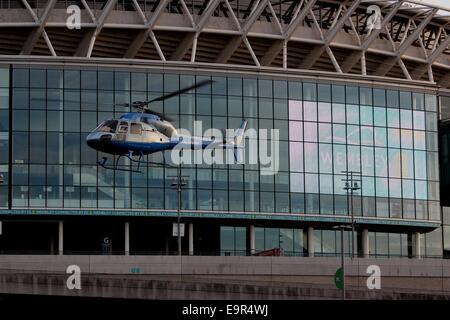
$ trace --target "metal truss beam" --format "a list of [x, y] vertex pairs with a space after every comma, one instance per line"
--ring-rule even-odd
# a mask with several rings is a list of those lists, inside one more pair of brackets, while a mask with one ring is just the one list
[[[39, 27], [33, 29], [33, 30], [29, 35], [23, 46], [20, 54], [25, 55], [30, 55], [34, 47], [42, 35], [48, 47], [52, 54], [52, 55], [56, 55], [49, 39], [45, 31], [45, 26], [48, 19], [51, 11], [56, 3], [56, 0], [48, 0], [46, 6], [42, 15], [40, 19], [34, 14], [32, 14], [35, 21], [39, 23]], [[27, 0], [23, 0], [24, 4], [25, 2], [27, 6], [30, 10]]]
[[447, 35], [447, 38], [438, 46], [440, 47], [435, 48], [428, 57], [426, 63], [426, 64], [419, 65], [416, 69], [415, 68], [411, 74], [411, 76], [415, 79], [420, 79], [423, 75], [423, 74], [427, 72], [432, 65], [447, 48], [449, 47], [450, 43], [450, 35]]
[[392, 68], [401, 58], [404, 53], [419, 36], [420, 34], [432, 19], [434, 15], [437, 11], [437, 9], [433, 9], [428, 14], [415, 29], [410, 36], [403, 40], [399, 46], [395, 51], [395, 56], [390, 58], [389, 58], [380, 65], [375, 72], [375, 75], [380, 76], [385, 76]]
[[404, 0], [399, 0], [384, 18], [381, 23], [379, 29], [372, 29], [371, 31], [363, 41], [361, 45], [360, 50], [352, 52], [343, 62], [341, 68], [344, 73], [350, 72], [353, 67], [363, 56], [365, 52], [376, 38], [378, 37], [381, 32], [392, 19], [394, 17], [398, 10], [403, 4]]
[[256, 21], [265, 9], [269, 1], [270, 0], [261, 0], [252, 10], [250, 14], [244, 24], [240, 29], [241, 35], [233, 37], [222, 51], [220, 55], [216, 58], [216, 63], [226, 63], [233, 54], [238, 48], [244, 39], [246, 39], [248, 32], [252, 26]]
[[101, 31], [105, 23], [106, 19], [115, 6], [118, 0], [108, 0], [104, 8], [101, 13], [100, 17], [97, 20], [95, 29], [92, 29], [86, 32], [81, 41], [75, 53], [75, 56], [90, 57], [97, 37]]
[[[265, 66], [269, 66], [278, 55], [283, 48], [283, 47], [287, 46], [287, 42], [288, 42], [299, 25], [301, 24], [316, 2], [316, 0], [310, 0], [304, 7], [302, 11], [299, 11], [291, 22], [286, 29], [284, 33], [284, 40], [276, 40], [266, 52], [261, 60], [261, 65]], [[300, 10], [300, 6], [303, 4], [300, 4], [298, 8]]]
[[200, 17], [198, 22], [195, 26], [195, 32], [190, 33], [186, 34], [170, 58], [172, 60], [178, 61], [182, 59], [193, 45], [196, 44], [196, 40], [201, 32], [221, 1], [222, 0], [210, 0], [206, 8], [203, 13]]
[[304, 69], [310, 69], [320, 57], [329, 47], [332, 41], [343, 26], [346, 21], [350, 18], [353, 13], [359, 6], [362, 0], [355, 0], [350, 7], [348, 7], [346, 11], [340, 19], [336, 22], [334, 24], [329, 30], [324, 39], [323, 44], [315, 47], [303, 60], [299, 65], [299, 68]]
[[154, 44], [158, 51], [159, 46], [156, 40], [156, 45], [155, 42], [156, 38], [153, 33], [153, 29], [155, 25], [167, 6], [169, 0], [161, 0], [150, 18], [146, 23], [146, 29], [141, 31], [136, 35], [131, 44], [125, 53], [123, 58], [127, 58], [131, 59], [134, 58], [148, 38], [150, 36]]
[[442, 87], [446, 87], [444, 88], [450, 87], [450, 72], [448, 72], [438, 81], [438, 85]]

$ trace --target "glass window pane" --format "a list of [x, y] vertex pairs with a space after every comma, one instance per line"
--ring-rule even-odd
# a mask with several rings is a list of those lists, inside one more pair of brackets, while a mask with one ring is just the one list
[[435, 95], [425, 94], [425, 102], [426, 110], [429, 111], [437, 111], [437, 98]]
[[304, 140], [306, 141], [313, 142], [317, 142], [317, 123], [309, 122], [304, 122]]
[[364, 91], [362, 87], [361, 90], [361, 100], [359, 98], [358, 87], [348, 86], [346, 86], [346, 102], [349, 103], [353, 104], [357, 104], [361, 101], [361, 104], [372, 104], [368, 102], [366, 103], [369, 97], [366, 96]]
[[412, 111], [408, 110], [400, 110], [400, 122], [401, 128], [413, 129], [412, 128]]
[[406, 92], [400, 91], [400, 108], [405, 109], [412, 109], [412, 99], [411, 92]]
[[361, 126], [361, 143], [362, 145], [366, 145], [373, 146], [374, 142], [374, 140], [373, 127], [365, 126]]
[[269, 99], [259, 98], [259, 116], [265, 118], [273, 118], [273, 104], [272, 99]]
[[317, 101], [316, 83], [303, 83], [303, 100], [316, 101]]
[[319, 141], [322, 142], [332, 142], [331, 124], [325, 123], [319, 123], [319, 128], [318, 126], [319, 132]]
[[400, 122], [399, 117], [399, 110], [397, 109], [387, 108], [387, 123], [388, 127], [400, 128], [398, 127], [400, 126], [399, 124]]
[[286, 99], [287, 97], [287, 81], [274, 80], [273, 82], [274, 92], [274, 98], [282, 98]]
[[345, 103], [345, 87], [340, 85], [332, 85], [332, 101], [335, 103]]
[[28, 68], [24, 69], [17, 68], [13, 68], [13, 86], [16, 87], [28, 87], [29, 85], [29, 70]]
[[318, 101], [329, 102], [331, 102], [331, 86], [327, 84], [319, 84], [317, 85], [318, 89]]
[[386, 91], [387, 97], [387, 107], [392, 108], [399, 108], [399, 93], [398, 91], [388, 90]]
[[345, 105], [343, 104], [333, 104], [332, 107], [332, 118], [333, 123], [344, 123], [346, 122], [346, 118]]
[[373, 108], [368, 106], [361, 106], [360, 109], [360, 120], [362, 125], [373, 125]]
[[373, 148], [369, 147], [361, 147], [361, 156], [362, 174], [365, 175], [373, 176], [374, 174], [374, 152]]
[[323, 173], [332, 173], [333, 163], [333, 158], [332, 145], [330, 144], [319, 144], [319, 171]]
[[[79, 89], [80, 87], [80, 71], [78, 70], [64, 70], [64, 87], [70, 89]], [[95, 87], [91, 88], [89, 89], [95, 89]]]
[[309, 121], [317, 121], [317, 103], [315, 102], [305, 101], [304, 104], [304, 120]]
[[289, 101], [289, 119], [292, 120], [302, 120], [303, 118], [303, 108], [302, 101], [290, 100]]
[[375, 175], [378, 176], [387, 177], [387, 149], [385, 148], [375, 148]]
[[258, 82], [259, 97], [266, 97], [270, 98], [273, 96], [272, 89], [272, 80], [265, 80], [259, 79]]
[[389, 161], [389, 177], [401, 178], [401, 163], [400, 150], [396, 149], [388, 149]]
[[331, 104], [329, 103], [325, 103], [322, 102], [318, 103], [318, 121], [323, 122], [331, 122]]
[[305, 143], [304, 145], [305, 165], [305, 172], [318, 172], [318, 145], [315, 143]]
[[359, 112], [359, 106], [355, 105], [348, 105], [346, 106], [347, 116], [347, 123], [350, 124], [356, 124], [356, 125], [360, 123]]
[[289, 121], [289, 136], [291, 141], [302, 141], [303, 139], [303, 123], [298, 121]]
[[374, 105], [377, 106], [386, 106], [386, 93], [384, 89], [376, 89], [376, 87], [373, 91]]
[[242, 78], [231, 78], [231, 77], [227, 79], [228, 87], [227, 86], [228, 94], [229, 95], [238, 96], [242, 96]]
[[387, 146], [387, 135], [386, 128], [379, 127], [375, 127], [374, 130], [374, 134], [375, 140], [374, 138], [375, 144], [375, 146]]
[[302, 84], [301, 82], [289, 81], [289, 99], [293, 99], [302, 100]]

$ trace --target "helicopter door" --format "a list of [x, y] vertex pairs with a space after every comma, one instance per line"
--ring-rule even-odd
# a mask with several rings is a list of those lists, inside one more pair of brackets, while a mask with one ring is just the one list
[[121, 121], [117, 132], [117, 140], [124, 141], [126, 141], [128, 130], [129, 126], [127, 122], [123, 121]]
[[138, 123], [131, 123], [130, 128], [129, 136], [128, 136], [130, 141], [142, 141], [142, 125]]

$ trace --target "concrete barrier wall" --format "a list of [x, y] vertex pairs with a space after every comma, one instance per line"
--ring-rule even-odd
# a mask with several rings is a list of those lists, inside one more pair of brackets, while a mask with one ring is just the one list
[[[101, 256], [0, 255], [0, 293], [56, 294], [111, 297], [151, 298], [201, 299], [205, 298], [230, 299], [283, 299], [305, 297], [340, 298], [340, 291], [335, 289], [334, 276], [341, 263], [340, 259], [331, 258], [279, 257], [220, 257], [198, 256]], [[450, 298], [450, 261], [438, 259], [346, 259], [346, 281], [350, 298], [393, 298], [404, 297], [413, 298], [421, 295]], [[67, 290], [65, 282], [68, 276], [66, 270], [69, 265], [78, 265], [81, 269], [83, 284], [82, 292]], [[369, 290], [366, 284], [368, 277], [366, 270], [369, 265], [378, 265], [381, 271], [381, 290]]]
[[[99, 274], [130, 274], [137, 270], [139, 274], [166, 275], [184, 274], [189, 275], [269, 275], [273, 276], [280, 275], [296, 275], [309, 276], [334, 275], [341, 264], [340, 259], [330, 258], [282, 257], [238, 257], [204, 256], [120, 256], [109, 255], [105, 256], [97, 255], [91, 256], [83, 255], [0, 255], [0, 270], [20, 270], [50, 272], [65, 272], [67, 266], [74, 264], [79, 266], [83, 272]], [[366, 270], [369, 265], [378, 265], [383, 276], [412, 277], [450, 277], [450, 260], [440, 259], [345, 259], [346, 274], [355, 276], [366, 275]]]

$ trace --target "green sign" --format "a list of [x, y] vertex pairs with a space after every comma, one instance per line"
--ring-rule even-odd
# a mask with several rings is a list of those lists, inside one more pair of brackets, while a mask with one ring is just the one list
[[335, 274], [334, 281], [335, 279], [335, 284], [338, 289], [342, 289], [343, 287], [343, 275], [342, 268], [338, 268]]

